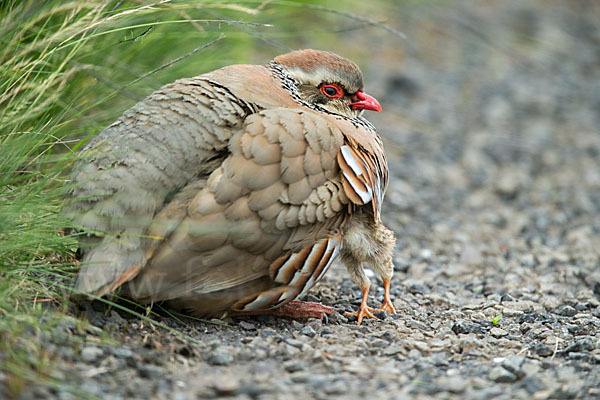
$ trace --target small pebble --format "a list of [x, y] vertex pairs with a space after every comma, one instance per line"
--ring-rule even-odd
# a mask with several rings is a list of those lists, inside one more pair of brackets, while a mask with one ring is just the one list
[[231, 376], [218, 376], [214, 381], [212, 385], [218, 395], [223, 396], [231, 396], [235, 395], [237, 391], [240, 387], [239, 381]]
[[335, 382], [325, 384], [324, 391], [326, 394], [331, 395], [338, 395], [343, 394], [347, 392], [349, 388], [347, 382], [340, 380], [333, 381]]
[[508, 332], [503, 329], [495, 327], [490, 330], [490, 334], [494, 337], [500, 338], [498, 337], [504, 337], [508, 335]]
[[118, 358], [126, 358], [134, 356], [133, 355], [133, 353], [130, 349], [122, 347], [120, 348], [111, 348], [111, 353]]
[[502, 367], [504, 368], [513, 374], [519, 379], [523, 377], [525, 374], [522, 369], [522, 367], [525, 361], [525, 358], [517, 355], [509, 355], [502, 363]]
[[304, 326], [299, 332], [300, 334], [305, 335], [312, 338], [313, 337], [316, 335], [316, 331], [310, 326]]
[[215, 352], [210, 356], [208, 360], [209, 364], [216, 366], [225, 366], [230, 365], [233, 361], [234, 360], [233, 356], [227, 353], [221, 352]]
[[283, 365], [283, 367], [286, 371], [291, 373], [301, 371], [305, 369], [304, 365], [300, 362], [296, 360], [292, 360], [285, 362]]
[[371, 342], [371, 346], [374, 348], [382, 348], [386, 347], [390, 344], [389, 342], [382, 339], [376, 339]]
[[288, 337], [284, 339], [285, 343], [286, 343], [291, 346], [295, 347], [301, 350], [304, 344], [302, 341]]
[[443, 388], [448, 391], [456, 394], [464, 392], [468, 382], [462, 377], [458, 375], [453, 375], [451, 376], [443, 376], [439, 379], [437, 383]]
[[104, 354], [103, 350], [97, 347], [93, 346], [87, 346], [82, 349], [81, 354], [81, 358], [86, 362], [91, 363], [95, 361], [99, 358]]
[[256, 330], [256, 328], [254, 324], [244, 321], [240, 321], [239, 325], [242, 329], [250, 331], [255, 330]]
[[512, 373], [499, 365], [492, 368], [488, 374], [489, 379], [495, 382], [500, 383], [508, 383], [517, 381], [517, 377]]
[[138, 366], [138, 371], [141, 377], [144, 378], [153, 379], [158, 377], [162, 375], [162, 374], [161, 370], [157, 367], [150, 365], [142, 365]]
[[563, 316], [570, 317], [574, 316], [577, 314], [577, 310], [573, 307], [568, 305], [566, 306], [559, 307], [559, 309], [555, 312], [558, 314]]
[[264, 337], [268, 337], [279, 336], [279, 334], [274, 330], [270, 328], [264, 328], [263, 330], [262, 328], [261, 335]]

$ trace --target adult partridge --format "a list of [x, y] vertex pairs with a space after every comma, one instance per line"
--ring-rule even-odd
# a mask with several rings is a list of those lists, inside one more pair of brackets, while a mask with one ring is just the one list
[[291, 301], [306, 294], [325, 273], [339, 255], [363, 293], [361, 306], [354, 314], [360, 323], [364, 316], [374, 317], [366, 302], [370, 284], [362, 265], [369, 264], [383, 279], [386, 294], [381, 309], [395, 312], [388, 293], [393, 270], [392, 255], [395, 242], [394, 234], [381, 223], [380, 211], [389, 176], [382, 143], [373, 126], [361, 116], [363, 110], [382, 111], [378, 101], [363, 92], [362, 73], [354, 63], [329, 51], [301, 50], [279, 56], [266, 65], [234, 65], [166, 85], [124, 113], [117, 121], [105, 129], [84, 151], [72, 174], [73, 200], [67, 212], [89, 235], [81, 247], [85, 255], [75, 289], [102, 297], [121, 286], [127, 295], [141, 302], [166, 301], [195, 315], [212, 316], [263, 312], [281, 307], [299, 316], [333, 310]]

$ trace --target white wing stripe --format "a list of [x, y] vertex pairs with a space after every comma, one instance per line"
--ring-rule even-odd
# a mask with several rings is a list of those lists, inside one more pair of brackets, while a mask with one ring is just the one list
[[318, 263], [319, 260], [312, 260], [316, 256], [315, 254], [319, 246], [319, 242], [312, 247], [312, 248], [303, 265], [302, 269], [298, 270], [295, 274], [293, 279], [288, 283], [288, 286], [296, 286], [299, 280], [304, 277], [311, 275], [313, 271], [310, 270], [311, 267]]
[[296, 290], [286, 290], [279, 298], [277, 304], [279, 304], [285, 302], [288, 298], [292, 297], [292, 299], [296, 297]]
[[255, 311], [264, 309], [268, 309], [270, 304], [273, 302], [275, 295], [278, 295], [278, 293], [264, 292], [251, 302], [243, 306], [243, 311]]
[[344, 171], [343, 174], [347, 181], [352, 187], [359, 197], [360, 197], [363, 202], [363, 204], [366, 204], [372, 200], [372, 191], [370, 187], [366, 186], [367, 187], [367, 191], [362, 190], [352, 183], [354, 178]]
[[337, 257], [339, 252], [339, 243], [336, 239], [332, 239], [328, 242], [328, 246], [326, 250], [325, 255], [332, 251], [332, 253], [327, 263], [317, 277], [313, 276], [307, 281], [302, 291], [298, 297], [304, 296], [319, 280], [323, 277]]
[[340, 149], [342, 155], [344, 159], [353, 171], [356, 176], [359, 176], [363, 174], [363, 170], [362, 169], [353, 155], [351, 150], [347, 145], [343, 145]]
[[299, 253], [293, 253], [286, 262], [279, 267], [278, 272], [274, 279], [275, 282], [284, 283], [282, 284], [287, 284], [283, 278], [283, 275], [289, 263], [293, 262], [297, 257]]

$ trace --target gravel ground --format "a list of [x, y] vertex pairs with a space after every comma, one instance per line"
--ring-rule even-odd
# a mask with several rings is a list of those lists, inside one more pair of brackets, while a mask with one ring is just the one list
[[[54, 378], [105, 399], [144, 398], [184, 399], [224, 397], [242, 399], [420, 398], [425, 399], [541, 399], [600, 398], [600, 94], [600, 6], [592, 1], [494, 1], [482, 8], [476, 0], [411, 6], [387, 17], [410, 38], [404, 42], [388, 36], [369, 48], [373, 60], [366, 73], [370, 91], [384, 105], [384, 112], [370, 117], [386, 141], [392, 175], [383, 217], [399, 238], [391, 293], [398, 315], [380, 315], [381, 320], [365, 320], [362, 325], [338, 315], [326, 322], [315, 320], [295, 321], [265, 317], [206, 322], [162, 318], [163, 322], [197, 339], [196, 343], [148, 326], [135, 317], [105, 310], [101, 304], [86, 305], [85, 315], [93, 325], [114, 332], [120, 342], [105, 344], [93, 326], [83, 333], [74, 322], [67, 321], [35, 339], [44, 341], [57, 363]], [[336, 265], [307, 299], [351, 310], [359, 306], [360, 292], [341, 265]], [[61, 388], [30, 386], [22, 393], [22, 398], [74, 398]], [[374, 276], [370, 304], [379, 305], [384, 295], [380, 279]], [[78, 348], [61, 345], [69, 335], [80, 335], [84, 340]]]

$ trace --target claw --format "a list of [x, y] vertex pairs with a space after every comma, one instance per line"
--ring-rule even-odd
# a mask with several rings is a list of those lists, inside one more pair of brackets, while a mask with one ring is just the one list
[[383, 312], [388, 311], [392, 313], [392, 314], [396, 314], [395, 308], [391, 302], [387, 302], [384, 300], [381, 307], [375, 310], [375, 312]]

